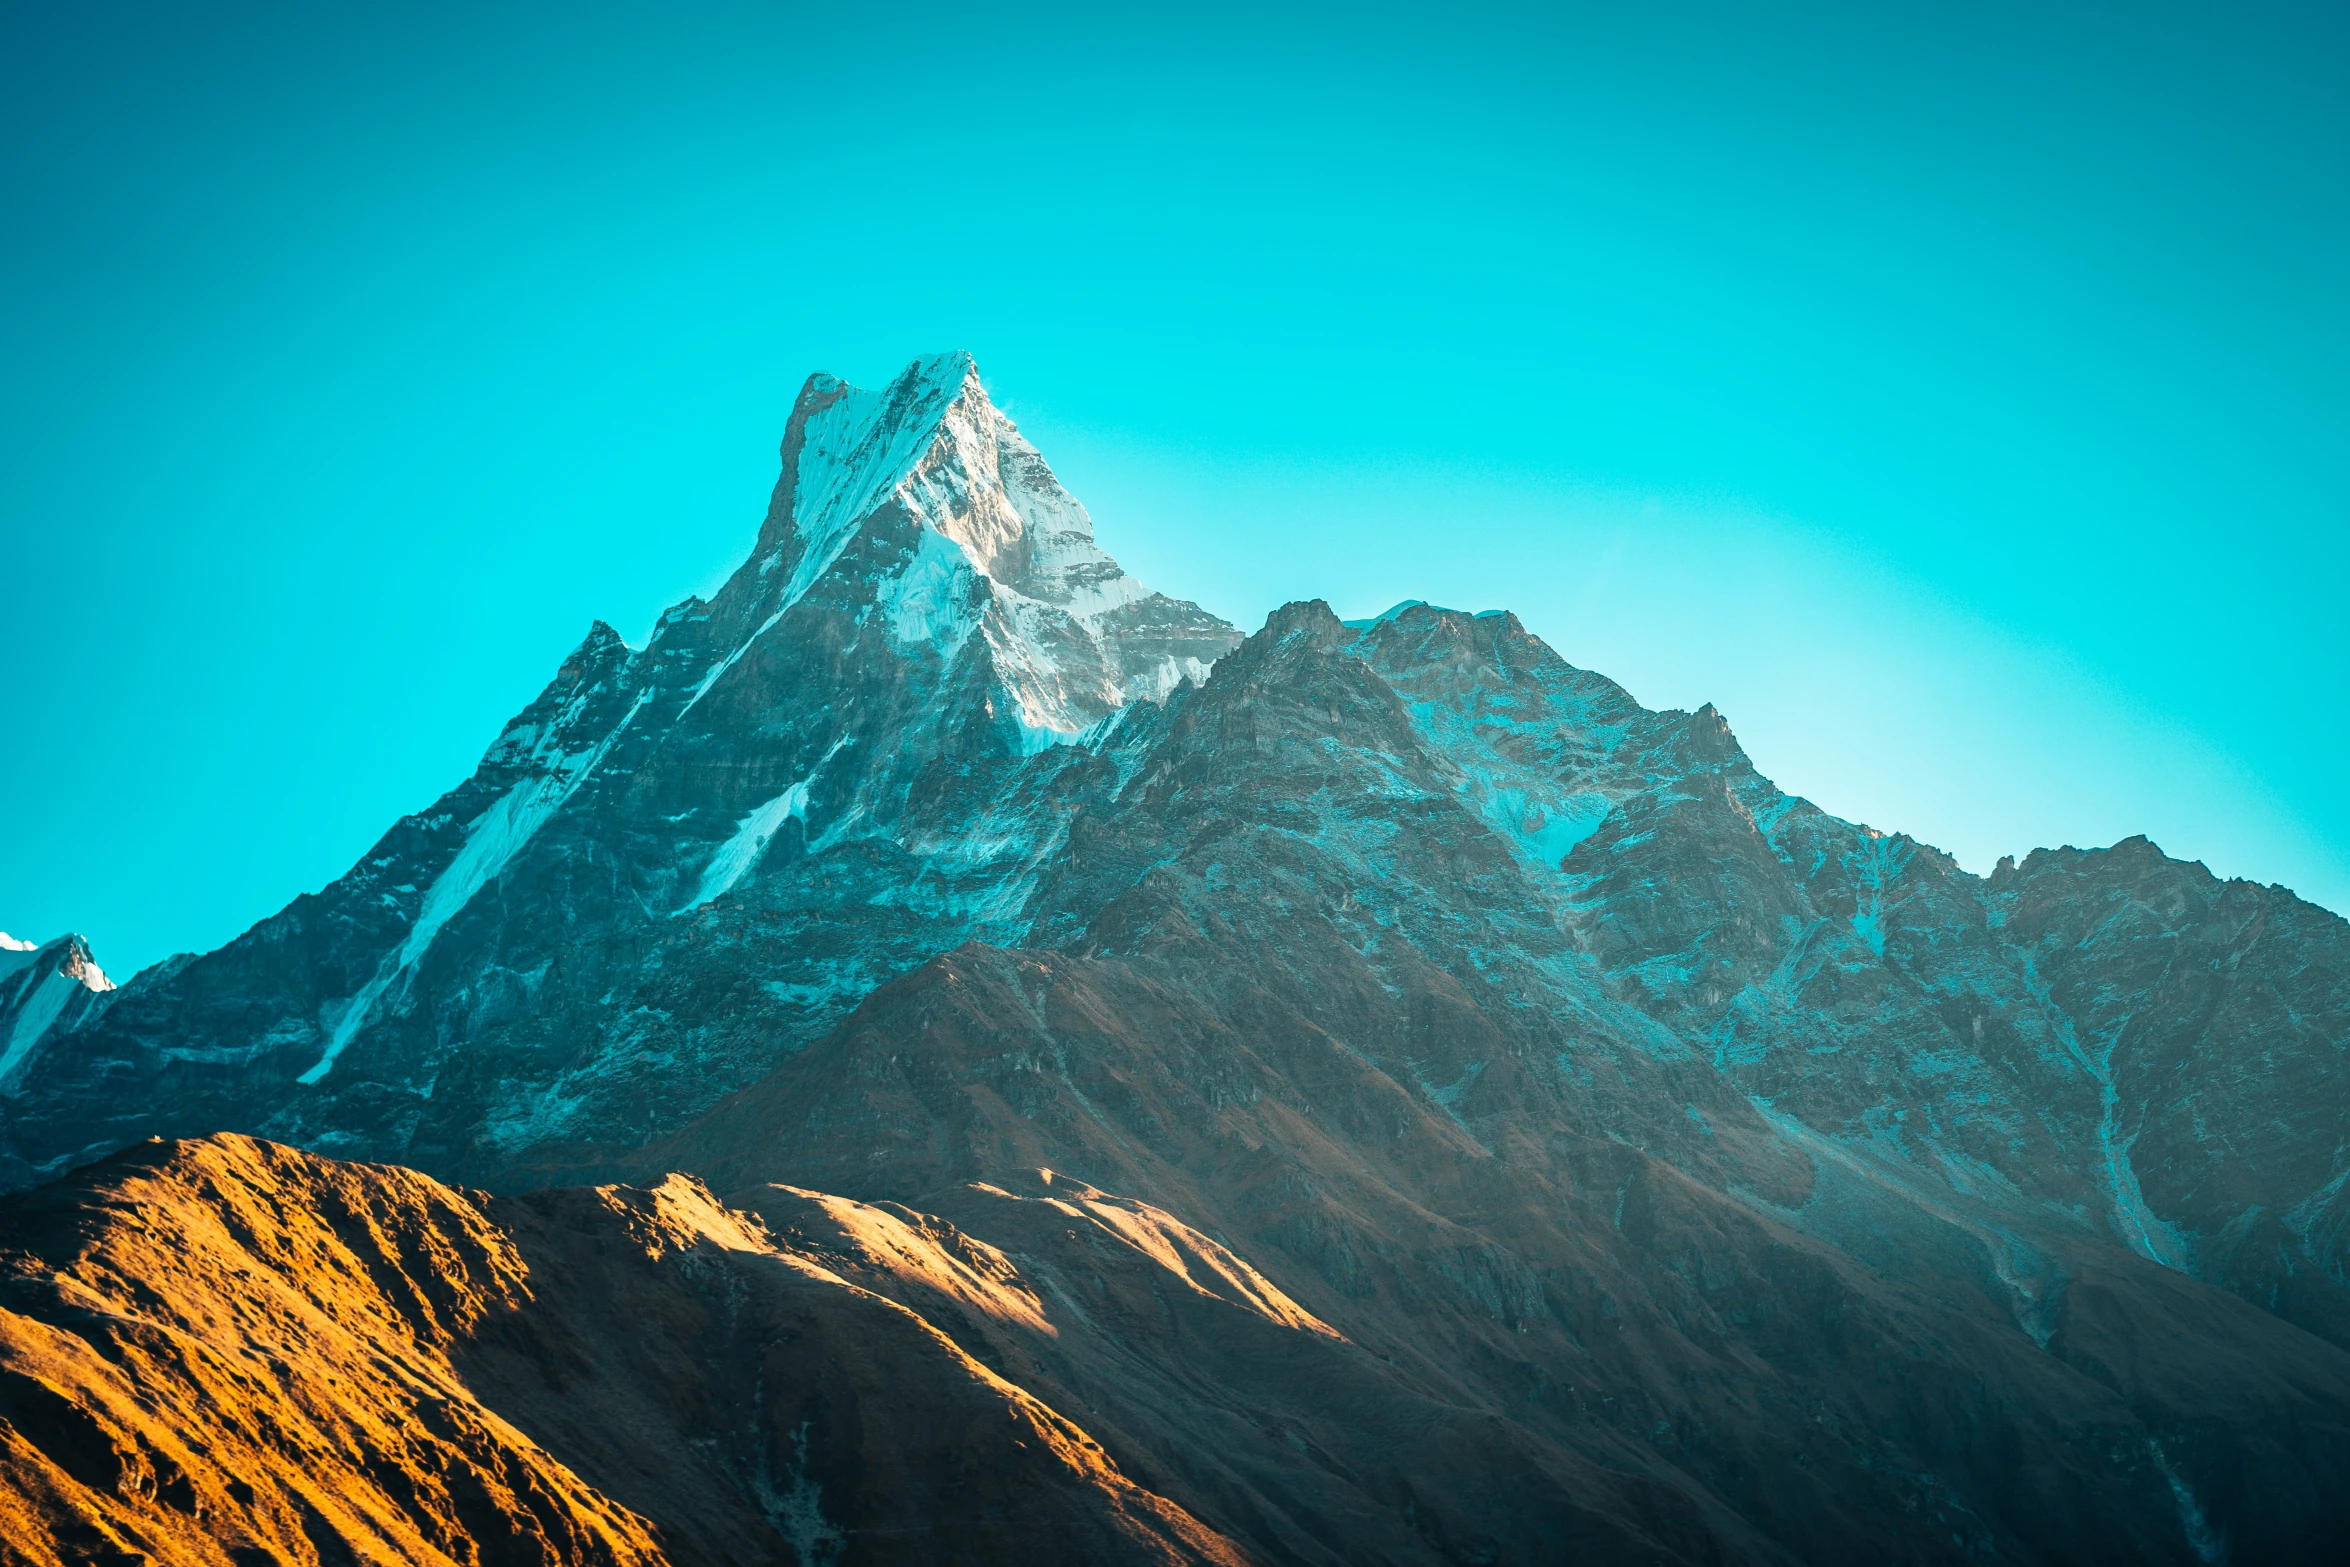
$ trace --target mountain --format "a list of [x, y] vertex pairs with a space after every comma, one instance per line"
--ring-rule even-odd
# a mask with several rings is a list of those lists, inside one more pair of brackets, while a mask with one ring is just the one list
[[0, 1171], [20, 1185], [140, 1136], [231, 1128], [482, 1180], [553, 1147], [634, 1145], [672, 1128], [827, 1030], [868, 988], [969, 937], [1009, 934], [1075, 791], [1103, 786], [1102, 738], [1128, 713], [1199, 676], [1240, 637], [1205, 611], [1144, 589], [1094, 544], [1090, 519], [985, 393], [967, 355], [919, 360], [880, 394], [810, 377], [786, 426], [782, 475], [752, 555], [711, 601], [673, 606], [639, 650], [599, 623], [457, 789], [399, 823], [344, 877], [207, 956], [139, 978], [72, 1036], [53, 1031], [8, 1082]]
[[0, 931], [0, 1093], [5, 1093], [34, 1061], [48, 1035], [72, 1033], [102, 1009], [116, 987], [96, 963], [85, 941], [73, 934], [45, 944], [18, 939]]
[[[1083, 1516], [1145, 1520], [1101, 1547], [1299, 1561], [2319, 1560], [2350, 1546], [2349, 924], [2278, 889], [2221, 881], [2144, 843], [2038, 852], [1983, 879], [1915, 840], [1835, 819], [1760, 776], [1717, 711], [1657, 712], [1561, 658], [1510, 616], [1407, 604], [1369, 621], [1293, 603], [1251, 637], [1128, 580], [959, 355], [868, 393], [812, 377], [790, 417], [775, 500], [750, 557], [714, 599], [673, 608], [640, 650], [599, 626], [460, 788], [394, 828], [352, 873], [212, 954], [152, 970], [41, 1025], [0, 1087], [0, 1159], [20, 1186], [149, 1137], [242, 1132], [423, 1177], [310, 1158], [285, 1203], [334, 1227], [328, 1188], [431, 1177], [506, 1193], [442, 1192], [526, 1254], [551, 1214], [691, 1213], [655, 1260], [763, 1245], [900, 1310], [1108, 1457]], [[619, 1286], [546, 1252], [497, 1352], [573, 1368], [518, 1403], [520, 1382], [465, 1384], [685, 1561], [709, 1547], [610, 1477], [689, 1426], [611, 1415], [580, 1317]], [[766, 1511], [782, 1446], [711, 1414], [689, 1439], [770, 1467], [727, 1471], [749, 1559], [850, 1560], [899, 1548], [844, 1477], [798, 1537]], [[833, 1403], [791, 1461], [932, 1474], [930, 1436]], [[233, 1140], [130, 1153], [18, 1201], [106, 1205], [108, 1173], [164, 1161], [308, 1157]], [[929, 1399], [933, 1368], [862, 1382], [826, 1362], [775, 1371], [790, 1399]], [[709, 1386], [761, 1385], [757, 1345], [730, 1339], [695, 1364]], [[233, 1302], [294, 1262], [224, 1264], [211, 1289]], [[471, 1378], [493, 1352], [461, 1334], [435, 1352]], [[138, 1275], [141, 1311], [197, 1286]], [[231, 1202], [184, 1181], [190, 1213]]]

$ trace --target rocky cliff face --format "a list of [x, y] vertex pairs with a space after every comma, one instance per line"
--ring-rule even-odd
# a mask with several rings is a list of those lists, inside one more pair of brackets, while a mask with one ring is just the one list
[[[882, 393], [812, 378], [790, 420], [776, 499], [751, 557], [712, 602], [679, 605], [639, 650], [599, 627], [457, 791], [396, 827], [353, 873], [231, 944], [46, 1016], [0, 1075], [0, 1154], [20, 1184], [141, 1136], [238, 1129], [513, 1190], [691, 1172], [1075, 1425], [1203, 1539], [1272, 1561], [1532, 1560], [1575, 1549], [1632, 1560], [2295, 1560], [2350, 1539], [2350, 1311], [2343, 1220], [2350, 1175], [2350, 925], [2280, 889], [2221, 882], [2144, 844], [2040, 852], [1978, 879], [1926, 845], [1832, 818], [1758, 775], [1717, 712], [1651, 712], [1497, 614], [1410, 605], [1359, 623], [1298, 603], [1251, 637], [1131, 583], [959, 355], [917, 363]], [[814, 1561], [878, 1526], [827, 1512]]]

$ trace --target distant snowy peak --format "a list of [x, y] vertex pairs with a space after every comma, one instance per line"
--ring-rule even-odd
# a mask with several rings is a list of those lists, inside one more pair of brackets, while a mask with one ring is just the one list
[[61, 1027], [69, 1030], [85, 1018], [99, 999], [116, 988], [94, 959], [83, 937], [70, 934], [45, 944], [27, 942], [0, 932], [0, 1094], [9, 1093], [30, 1065], [42, 1040]]
[[13, 984], [29, 971], [50, 970], [95, 994], [117, 988], [96, 962], [84, 938], [72, 933], [43, 944], [14, 937], [0, 930], [0, 997], [9, 996]]

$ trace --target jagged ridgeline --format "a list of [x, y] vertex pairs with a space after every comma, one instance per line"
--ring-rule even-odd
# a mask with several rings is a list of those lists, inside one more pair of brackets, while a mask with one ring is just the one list
[[[2221, 881], [2146, 844], [2040, 851], [1980, 879], [1925, 844], [1833, 818], [1757, 774], [1718, 712], [1653, 712], [1530, 636], [1514, 617], [1408, 604], [1364, 622], [1293, 603], [1252, 636], [1128, 578], [962, 354], [919, 361], [878, 393], [813, 376], [789, 418], [774, 501], [750, 556], [713, 600], [674, 607], [639, 649], [599, 624], [457, 790], [394, 827], [352, 872], [220, 949], [109, 985], [78, 941], [0, 951], [0, 1170], [25, 1187], [149, 1137], [265, 1136], [139, 1148], [14, 1202], [4, 1464], [22, 1519], [88, 1515], [102, 1547], [171, 1556], [181, 1535], [297, 1559], [473, 1560], [455, 1542], [537, 1517], [533, 1561], [1057, 1558], [1142, 1561], [2296, 1561], [2350, 1550], [2350, 925], [2279, 888]], [[195, 1288], [127, 1217], [161, 1203], [189, 1235], [260, 1205], [291, 1240], [233, 1222], [205, 1351], [302, 1370], [246, 1397], [307, 1407], [372, 1354], [430, 1362], [439, 1459], [343, 1453], [366, 1504], [336, 1502], [303, 1475], [334, 1429], [255, 1457], [277, 1489], [189, 1524], [164, 1495], [233, 1493], [102, 1368], [192, 1326], [170, 1303]], [[1037, 1464], [1031, 1534], [977, 1527], [950, 1443], [863, 1412], [896, 1395], [1030, 1433], [987, 1464]], [[302, 1361], [301, 1295], [357, 1302], [345, 1370]], [[736, 1302], [858, 1347], [825, 1364], [741, 1329]], [[600, 1298], [623, 1289], [660, 1327], [624, 1369]], [[368, 1419], [397, 1427], [416, 1391], [367, 1383]], [[511, 1479], [493, 1507], [448, 1477], [458, 1462]], [[184, 1421], [203, 1427], [208, 1370], [187, 1359]], [[401, 1164], [496, 1197], [314, 1156]], [[702, 1457], [632, 1458], [618, 1429]], [[330, 1231], [341, 1284], [305, 1282]]]

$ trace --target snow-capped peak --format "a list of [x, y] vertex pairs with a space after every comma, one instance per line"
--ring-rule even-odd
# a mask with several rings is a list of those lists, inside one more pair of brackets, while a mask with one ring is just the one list
[[[1031, 741], [1073, 736], [1129, 700], [1160, 697], [1240, 640], [1236, 631], [1193, 605], [1167, 599], [1128, 575], [1095, 541], [1093, 521], [1014, 423], [992, 404], [971, 355], [960, 351], [917, 359], [878, 392], [858, 388], [822, 372], [807, 379], [782, 443], [783, 471], [757, 550], [743, 571], [754, 580], [758, 620], [737, 649], [711, 666], [695, 701], [853, 553], [860, 575], [835, 583], [847, 596], [883, 610], [895, 644], [954, 660], [979, 635]], [[851, 549], [862, 532], [886, 515], [888, 545]]]
[[82, 1021], [97, 1000], [117, 988], [96, 962], [83, 938], [70, 934], [42, 945], [0, 934], [0, 1093], [7, 1093], [33, 1057], [42, 1040], [54, 1029], [69, 1030]]
[[787, 427], [783, 450], [784, 470], [759, 549], [763, 570], [768, 557], [789, 558], [792, 569], [782, 592], [786, 602], [796, 601], [833, 562], [857, 526], [903, 489], [941, 441], [951, 408], [970, 401], [989, 408], [970, 355], [960, 352], [917, 359], [882, 391], [866, 391], [821, 372], [808, 377]]
[[13, 973], [28, 966], [40, 965], [44, 957], [54, 954], [56, 962], [51, 966], [55, 973], [93, 993], [100, 993], [117, 988], [96, 962], [85, 940], [77, 934], [70, 934], [42, 943], [13, 937], [4, 931], [0, 932], [0, 975]]
[[1093, 521], [1009, 418], [992, 404], [970, 355], [960, 351], [917, 359], [881, 392], [864, 391], [821, 372], [809, 378], [795, 411], [785, 450], [787, 469], [762, 547], [797, 557], [785, 595], [796, 598], [836, 556], [848, 533], [886, 503], [894, 500], [921, 525], [955, 544], [975, 571], [1004, 587], [1086, 618], [1151, 596], [1095, 544]]

